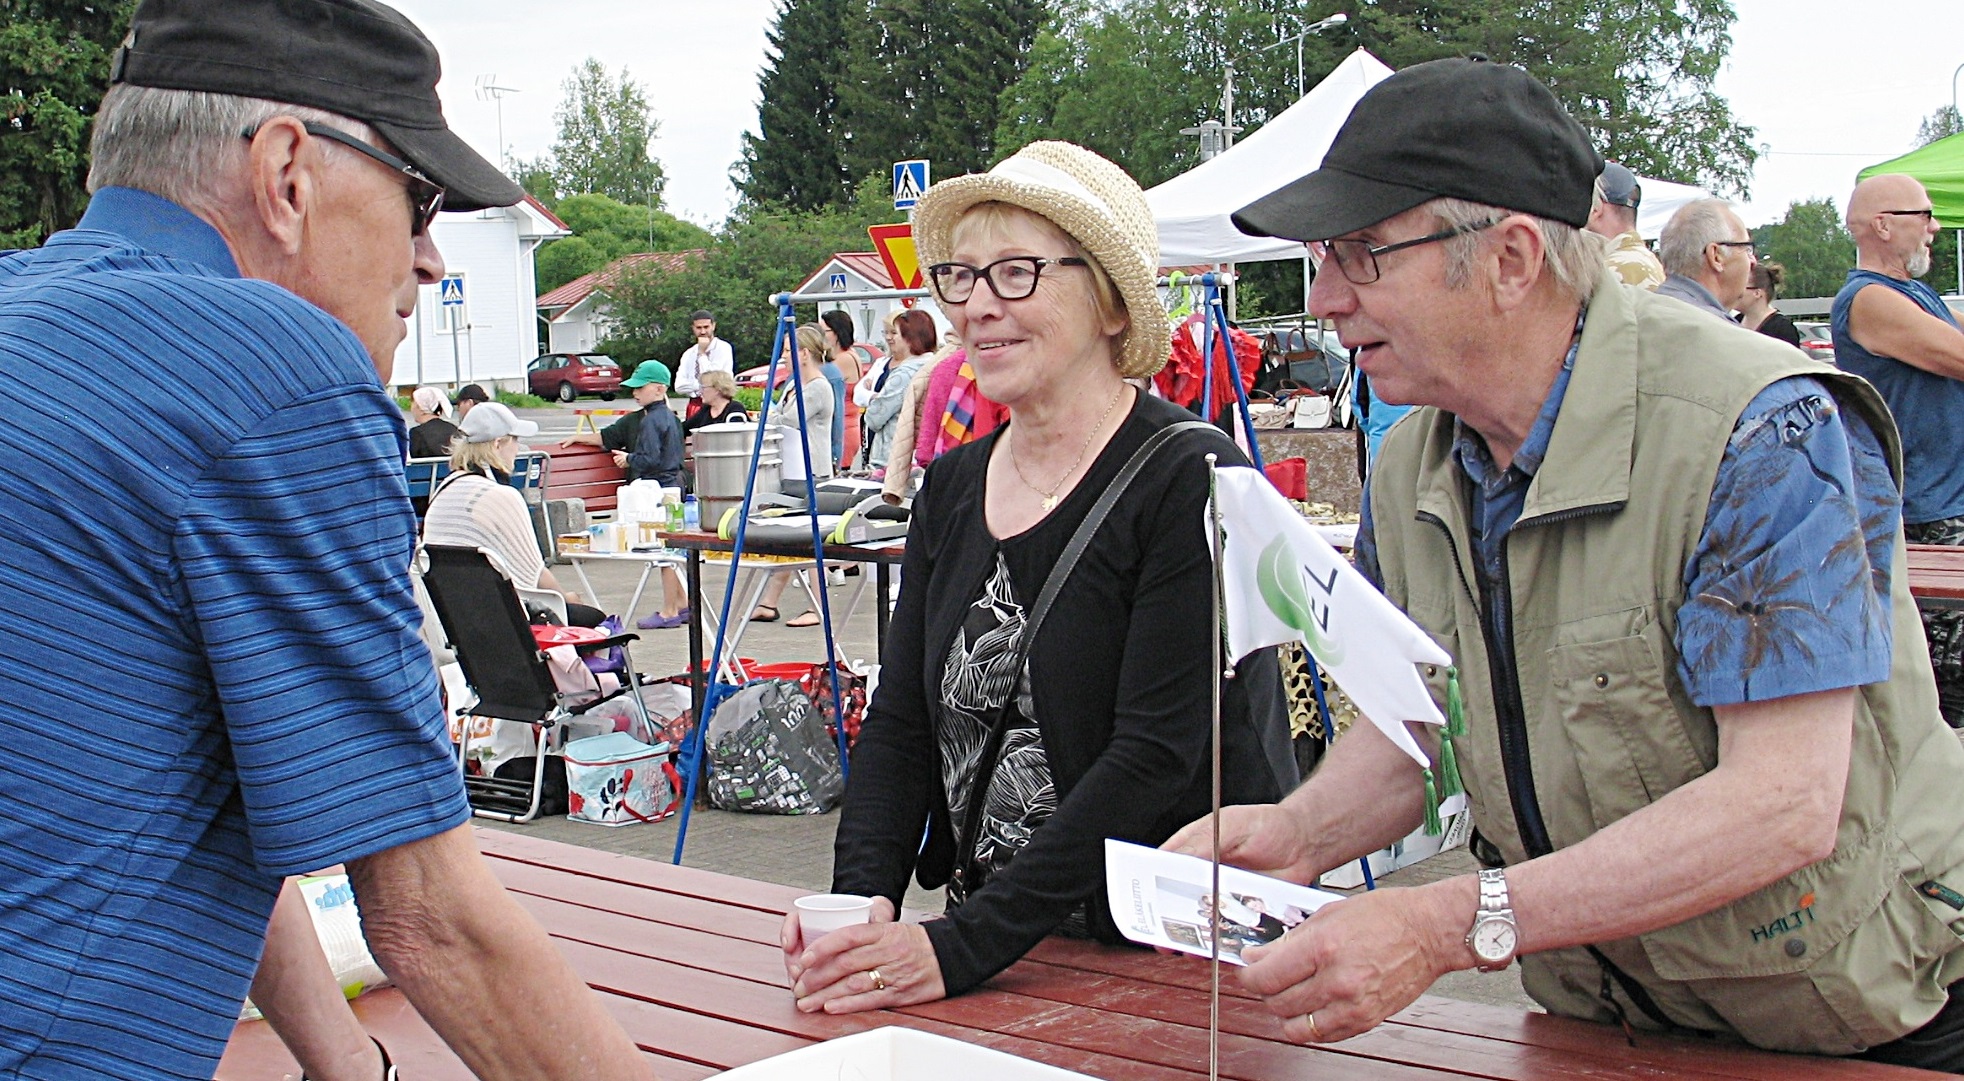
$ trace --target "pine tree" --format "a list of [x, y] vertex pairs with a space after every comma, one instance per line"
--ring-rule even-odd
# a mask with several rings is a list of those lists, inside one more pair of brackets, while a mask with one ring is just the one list
[[863, 25], [866, 0], [783, 0], [768, 38], [770, 56], [759, 80], [760, 99], [757, 134], [744, 133], [743, 157], [738, 166], [738, 188], [748, 200], [810, 210], [846, 204], [852, 196], [852, 179], [842, 161], [844, 127], [838, 85], [849, 65], [850, 33]]
[[868, 22], [873, 36], [859, 43], [855, 77], [842, 93], [852, 122], [847, 165], [855, 176], [885, 171], [892, 161], [924, 157], [932, 162], [933, 176], [944, 178], [984, 169], [997, 159], [994, 137], [1001, 93], [1021, 77], [1037, 32], [1048, 13], [1048, 3], [1035, 0], [871, 0]]

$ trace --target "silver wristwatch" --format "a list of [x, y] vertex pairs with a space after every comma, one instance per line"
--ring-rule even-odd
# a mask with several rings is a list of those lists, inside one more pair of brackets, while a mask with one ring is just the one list
[[1510, 903], [1504, 869], [1487, 869], [1479, 872], [1480, 902], [1471, 927], [1466, 937], [1466, 943], [1479, 960], [1478, 969], [1484, 973], [1505, 969], [1512, 962], [1518, 947], [1518, 928]]

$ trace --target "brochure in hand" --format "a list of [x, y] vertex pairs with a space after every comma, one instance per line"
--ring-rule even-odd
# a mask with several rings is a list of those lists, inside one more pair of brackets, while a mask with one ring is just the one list
[[[1209, 861], [1112, 839], [1105, 840], [1107, 884], [1113, 921], [1127, 938], [1138, 943], [1206, 957], [1210, 956], [1209, 914], [1212, 907], [1212, 871]], [[1275, 941], [1325, 904], [1344, 899], [1342, 895], [1307, 887], [1224, 865], [1220, 870], [1220, 956], [1223, 961], [1243, 966], [1241, 952], [1245, 947]]]

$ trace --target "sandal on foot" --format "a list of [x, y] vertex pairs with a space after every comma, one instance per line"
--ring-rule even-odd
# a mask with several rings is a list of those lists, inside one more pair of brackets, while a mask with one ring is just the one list
[[[763, 605], [756, 605], [749, 619], [753, 622], [776, 622], [779, 618], [779, 612], [777, 608]], [[768, 611], [768, 615], [758, 614]]]
[[818, 626], [822, 621], [818, 612], [808, 611], [788, 621], [785, 625], [791, 628], [802, 628]]

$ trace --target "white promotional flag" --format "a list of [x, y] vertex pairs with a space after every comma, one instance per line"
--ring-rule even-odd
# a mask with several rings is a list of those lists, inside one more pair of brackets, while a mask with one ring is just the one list
[[1445, 723], [1415, 665], [1423, 663], [1449, 665], [1452, 659], [1309, 525], [1259, 471], [1244, 466], [1217, 470], [1216, 493], [1226, 540], [1223, 562], [1224, 598], [1230, 660], [1237, 661], [1255, 649], [1298, 639], [1371, 721], [1423, 768], [1430, 768], [1429, 760], [1405, 726], [1405, 722]]

